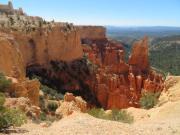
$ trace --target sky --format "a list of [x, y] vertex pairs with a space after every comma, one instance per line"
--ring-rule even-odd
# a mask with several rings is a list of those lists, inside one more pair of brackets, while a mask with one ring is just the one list
[[[40, 16], [47, 20], [52, 20], [64, 22], [71, 22], [75, 24], [82, 25], [103, 25], [126, 26], [180, 26], [180, 0], [12, 0], [15, 8], [22, 7], [25, 12], [29, 15], [36, 16]], [[0, 0], [0, 4], [4, 4], [8, 2], [8, 0]]]

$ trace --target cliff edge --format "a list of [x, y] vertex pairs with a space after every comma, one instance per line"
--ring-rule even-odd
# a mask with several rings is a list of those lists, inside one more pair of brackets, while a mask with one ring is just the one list
[[[18, 21], [16, 16], [3, 16], [7, 20], [3, 26], [7, 27], [0, 27], [2, 31], [0, 34], [0, 39], [1, 37], [0, 44], [1, 44], [0, 49], [1, 53], [0, 58], [0, 70], [6, 74], [6, 75], [15, 77], [13, 71], [18, 72], [18, 77], [24, 78], [26, 74], [25, 71], [28, 66], [37, 65], [44, 67], [48, 67], [51, 61], [65, 61], [67, 62], [82, 58], [83, 52], [81, 45], [80, 35], [76, 27], [71, 24], [63, 23], [46, 22], [39, 18], [32, 17], [26, 16], [20, 16]], [[13, 18], [14, 23], [10, 24], [10, 23]]]

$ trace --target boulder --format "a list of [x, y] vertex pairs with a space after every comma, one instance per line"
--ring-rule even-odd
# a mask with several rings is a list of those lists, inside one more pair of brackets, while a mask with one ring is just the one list
[[75, 101], [75, 98], [73, 94], [71, 93], [66, 93], [64, 96], [64, 101], [66, 102], [70, 102]]
[[[65, 100], [61, 102], [60, 106], [56, 111], [56, 115], [61, 117], [65, 117], [70, 115], [75, 112], [86, 112], [87, 108], [87, 104], [86, 101], [85, 101], [80, 97], [76, 97], [72, 95], [74, 94], [67, 93], [65, 94], [66, 100], [64, 99]], [[66, 98], [69, 97], [71, 98]], [[74, 100], [71, 100], [72, 99]]]
[[80, 96], [76, 96], [78, 97], [75, 97], [75, 102], [78, 108], [80, 108], [81, 113], [82, 112], [86, 112], [87, 108], [87, 104], [86, 101], [84, 101]]

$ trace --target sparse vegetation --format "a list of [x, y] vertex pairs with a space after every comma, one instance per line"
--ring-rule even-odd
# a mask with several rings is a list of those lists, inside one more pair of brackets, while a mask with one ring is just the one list
[[47, 112], [46, 103], [45, 103], [46, 101], [45, 97], [41, 95], [39, 98], [39, 106], [43, 112]]
[[46, 121], [47, 120], [47, 116], [46, 113], [42, 112], [40, 113], [40, 117], [39, 117], [41, 121]]
[[15, 109], [10, 109], [3, 106], [5, 101], [5, 97], [3, 93], [0, 93], [0, 131], [1, 131], [10, 127], [11, 126], [20, 126], [26, 122], [26, 117], [24, 113], [19, 110]]
[[[41, 85], [40, 88], [44, 94], [48, 96], [48, 99], [53, 100], [59, 100], [63, 99], [64, 96], [60, 93], [59, 94], [58, 90], [52, 88], [46, 85], [45, 86], [43, 82], [47, 82], [46, 81], [44, 78], [37, 75], [33, 74], [31, 78], [32, 79], [37, 79], [40, 83], [41, 81]], [[42, 99], [45, 97], [40, 97], [40, 102], [44, 100]]]
[[153, 108], [156, 104], [157, 104], [160, 93], [159, 92], [155, 93], [147, 92], [148, 93], [143, 93], [141, 98], [140, 99], [140, 104], [142, 108], [147, 109]]
[[[152, 66], [163, 71], [164, 71], [165, 74], [170, 73], [174, 75], [179, 75], [180, 73], [180, 47], [179, 40], [180, 36], [173, 36], [171, 37], [167, 37], [161, 38], [154, 40], [150, 49], [150, 61]], [[164, 55], [165, 54], [167, 55]]]
[[[52, 121], [53, 122], [57, 120], [59, 120], [59, 116], [58, 118], [55, 114], [56, 109], [58, 108], [58, 104], [57, 101], [61, 100], [65, 97], [60, 93], [59, 94], [58, 90], [52, 88], [46, 85], [41, 84], [40, 89], [43, 93], [44, 94], [40, 95], [39, 100], [39, 106], [41, 109], [41, 111], [39, 119], [36, 119], [32, 122], [38, 123], [38, 124], [42, 122], [43, 121], [47, 123], [49, 124], [47, 125], [50, 125]], [[31, 79], [36, 79], [40, 81], [41, 83], [46, 81], [45, 80], [44, 78], [37, 75], [32, 74]]]
[[51, 122], [58, 121], [60, 118], [55, 115], [49, 115], [44, 112], [42, 112], [41, 111], [40, 116], [38, 120], [34, 120], [33, 122], [39, 124], [42, 122], [44, 122], [49, 126], [53, 123]]
[[51, 88], [45, 85], [41, 85], [41, 88], [40, 88], [44, 93], [44, 94], [48, 95], [50, 100], [59, 100], [63, 99], [63, 95], [62, 94], [57, 92], [57, 90]]
[[39, 123], [41, 123], [43, 121], [49, 124], [51, 124], [51, 123], [60, 119], [62, 118], [57, 116], [56, 117], [55, 112], [58, 107], [58, 105], [57, 101], [48, 101], [48, 103], [44, 105], [44, 108], [43, 109], [41, 108], [42, 111], [41, 111], [39, 119], [34, 122]]
[[[5, 97], [3, 93], [0, 93], [0, 131], [8, 128], [11, 126], [20, 126], [26, 122], [26, 118], [25, 114], [20, 111], [21, 110], [14, 109], [10, 109], [3, 106], [5, 101]], [[11, 81], [7, 79], [3, 73], [0, 73], [0, 90], [1, 92], [5, 92], [7, 88], [9, 88], [11, 84]]]
[[0, 92], [5, 92], [6, 89], [10, 87], [11, 83], [11, 81], [7, 79], [3, 73], [0, 73]]
[[50, 112], [55, 112], [58, 107], [58, 106], [57, 102], [53, 101], [49, 101], [47, 107]]
[[88, 110], [88, 111], [87, 113], [97, 118], [108, 120], [117, 121], [125, 123], [132, 123], [134, 120], [133, 116], [126, 111], [125, 110], [121, 110], [113, 109], [111, 113], [107, 113], [103, 110], [105, 109], [96, 108], [95, 108]]
[[0, 93], [0, 109], [4, 108], [3, 107], [3, 105], [5, 101], [5, 97], [3, 93]]

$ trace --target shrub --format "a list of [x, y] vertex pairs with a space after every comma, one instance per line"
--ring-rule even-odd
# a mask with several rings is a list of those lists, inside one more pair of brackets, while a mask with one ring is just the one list
[[3, 73], [0, 73], [0, 91], [3, 92], [5, 91], [5, 89], [9, 88], [11, 84], [11, 81], [7, 79]]
[[45, 114], [47, 113], [41, 112], [40, 117], [39, 121], [40, 119], [39, 123], [43, 121], [49, 124], [55, 121], [58, 121], [60, 118], [56, 116], [50, 115]]
[[46, 113], [42, 112], [40, 113], [40, 117], [39, 117], [41, 121], [46, 121], [47, 119]]
[[11, 126], [20, 126], [26, 122], [26, 118], [25, 114], [20, 111], [21, 110], [14, 109], [10, 109], [3, 107], [3, 105], [5, 101], [5, 97], [1, 92], [0, 95], [0, 130], [8, 128]]
[[43, 79], [39, 76], [33, 74], [31, 78], [31, 79], [35, 79], [41, 82], [42, 80]]
[[13, 109], [9, 109], [5, 108], [3, 111], [3, 112], [0, 117], [2, 118], [0, 118], [3, 123], [2, 126], [0, 123], [0, 129], [3, 128], [7, 128], [11, 126], [20, 126], [26, 122], [26, 118], [25, 114], [20, 111], [21, 110]]
[[160, 94], [158, 91], [158, 93], [154, 93], [148, 92], [147, 93], [143, 93], [142, 97], [140, 99], [140, 104], [142, 108], [147, 109], [153, 108], [157, 103], [158, 102], [158, 98]]
[[48, 110], [51, 112], [55, 112], [58, 107], [58, 104], [56, 102], [50, 101], [47, 106]]
[[0, 107], [2, 107], [5, 101], [5, 97], [3, 93], [0, 93]]
[[112, 109], [112, 115], [110, 115], [110, 120], [118, 121], [126, 123], [132, 123], [134, 119], [133, 116], [132, 116], [128, 113], [126, 112], [128, 111], [122, 110], [118, 110], [114, 109], [113, 111]]
[[41, 85], [41, 88], [40, 88], [45, 94], [49, 95], [50, 99], [53, 100], [59, 100], [63, 99], [63, 95], [62, 94], [57, 92], [57, 90], [51, 88], [45, 85]]
[[104, 110], [102, 109], [96, 108], [95, 108], [88, 110], [88, 111], [87, 113], [97, 118], [108, 120], [117, 121], [127, 123], [132, 123], [134, 119], [133, 116], [132, 116], [128, 113], [126, 112], [128, 111], [122, 110], [116, 110], [118, 109], [111, 110], [113, 111], [109, 114], [106, 114]]
[[87, 113], [97, 118], [102, 118], [103, 120], [104, 114], [104, 110], [100, 108], [93, 108], [89, 110], [88, 111]]
[[43, 112], [47, 112], [46, 104], [45, 97], [44, 96], [40, 96], [39, 99], [39, 106]]

